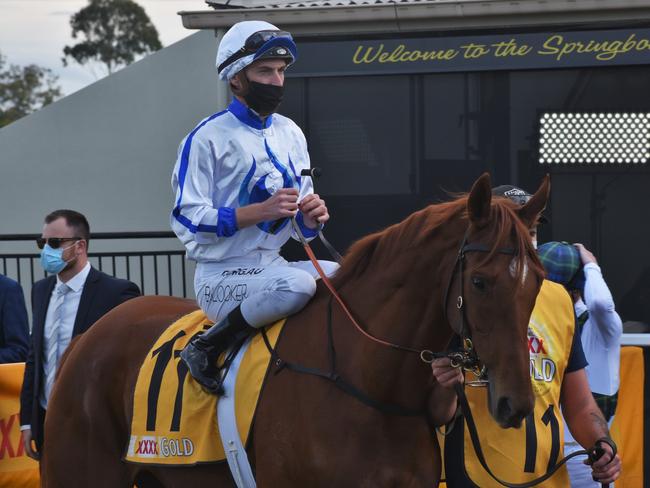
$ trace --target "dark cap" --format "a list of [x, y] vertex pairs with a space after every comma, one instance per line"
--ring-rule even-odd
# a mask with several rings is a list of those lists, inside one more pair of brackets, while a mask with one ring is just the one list
[[[533, 195], [519, 188], [512, 185], [500, 185], [492, 189], [492, 194], [495, 196], [505, 197], [511, 200], [521, 206], [525, 205], [532, 197]], [[540, 223], [549, 223], [548, 219], [543, 215], [540, 215], [539, 220]]]

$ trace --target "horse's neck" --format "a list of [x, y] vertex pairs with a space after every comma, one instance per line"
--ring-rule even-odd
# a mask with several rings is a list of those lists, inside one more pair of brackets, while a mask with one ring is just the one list
[[[416, 255], [406, 253], [396, 256], [390, 265], [379, 263], [370, 266], [360, 277], [342, 285], [340, 292], [364, 328], [373, 336], [392, 343], [419, 350], [426, 349], [437, 351], [445, 349], [452, 334], [443, 316], [444, 295], [453, 264], [448, 252], [444, 253], [439, 251], [437, 256], [427, 257], [434, 265], [423, 266], [422, 260]], [[427, 394], [426, 389], [431, 377], [431, 370], [416, 353], [397, 350], [378, 344], [355, 330], [349, 321], [339, 309], [335, 316], [336, 321], [337, 347], [345, 349], [338, 357], [354, 359], [343, 366], [347, 375], [352, 375], [356, 383], [372, 395], [385, 401], [407, 403], [414, 408], [423, 401]], [[456, 238], [444, 244], [454, 249]]]

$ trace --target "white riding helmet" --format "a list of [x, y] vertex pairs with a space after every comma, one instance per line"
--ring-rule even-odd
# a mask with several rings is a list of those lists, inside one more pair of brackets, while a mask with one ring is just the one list
[[236, 24], [229, 29], [224, 36], [219, 46], [215, 64], [221, 80], [230, 80], [240, 71], [258, 59], [267, 58], [278, 58], [287, 60], [287, 66], [293, 64], [297, 57], [297, 48], [290, 33], [282, 31], [275, 26], [265, 21], [244, 21]]

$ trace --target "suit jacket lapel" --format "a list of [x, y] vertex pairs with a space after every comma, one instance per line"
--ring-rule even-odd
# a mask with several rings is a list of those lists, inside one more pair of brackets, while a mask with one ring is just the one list
[[82, 332], [81, 328], [84, 323], [93, 300], [93, 298], [97, 290], [97, 283], [100, 278], [100, 273], [92, 267], [91, 268], [83, 288], [83, 289], [73, 329], [73, 337]]
[[43, 294], [40, 298], [41, 302], [37, 306], [35, 312], [35, 316], [33, 320], [34, 328], [33, 332], [37, 332], [39, 340], [42, 339], [46, 317], [51, 295], [56, 283], [56, 276], [53, 275], [48, 277], [45, 285]]

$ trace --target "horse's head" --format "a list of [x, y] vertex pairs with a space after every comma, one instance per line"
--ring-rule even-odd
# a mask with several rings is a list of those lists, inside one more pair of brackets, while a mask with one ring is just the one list
[[487, 369], [489, 412], [502, 427], [517, 427], [535, 405], [531, 386], [528, 335], [528, 324], [543, 277], [543, 269], [538, 259], [529, 234], [546, 204], [550, 188], [548, 176], [527, 204], [521, 207], [504, 198], [492, 198], [489, 175], [485, 174], [475, 182], [467, 199], [467, 213], [469, 222], [463, 247], [450, 283], [449, 297], [446, 304], [448, 320], [455, 331], [469, 337], [480, 360]]

